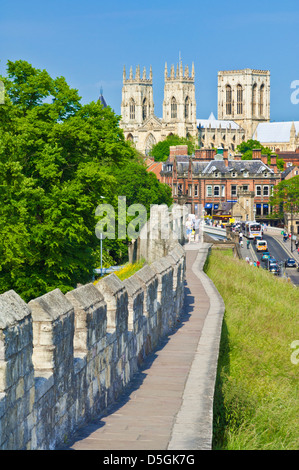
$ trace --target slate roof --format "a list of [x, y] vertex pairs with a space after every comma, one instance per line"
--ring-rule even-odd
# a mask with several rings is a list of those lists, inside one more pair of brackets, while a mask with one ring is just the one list
[[289, 142], [290, 138], [290, 134], [293, 123], [294, 123], [296, 134], [299, 132], [299, 121], [290, 121], [288, 122], [277, 122], [263, 123], [259, 123], [253, 137], [256, 141], [257, 140], [262, 143], [281, 142]]
[[197, 119], [197, 127], [200, 128], [209, 128], [209, 127], [211, 123], [211, 128], [219, 128], [223, 129], [231, 127], [231, 129], [242, 129], [237, 123], [231, 120], [217, 120], [212, 112], [209, 117], [208, 119]]
[[[228, 164], [226, 167], [225, 160], [213, 160], [209, 161], [192, 161], [192, 171], [194, 175], [196, 174], [200, 175], [205, 176], [211, 175], [213, 172], [217, 171], [222, 174], [228, 176], [234, 171], [239, 175], [245, 172], [248, 172], [248, 174], [260, 174], [266, 171], [270, 173], [274, 174], [274, 170], [265, 164], [260, 160], [228, 160]], [[189, 167], [189, 156], [176, 156], [177, 168], [177, 172], [178, 174], [187, 172]], [[168, 160], [162, 167], [162, 171], [167, 171], [167, 166], [171, 164]]]

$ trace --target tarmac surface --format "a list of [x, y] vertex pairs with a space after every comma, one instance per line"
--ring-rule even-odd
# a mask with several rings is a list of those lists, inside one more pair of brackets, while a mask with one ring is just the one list
[[136, 374], [129, 388], [115, 405], [109, 408], [105, 414], [79, 430], [64, 450], [152, 450], [183, 449], [210, 450], [212, 437], [212, 406], [222, 320], [224, 309], [222, 300], [211, 282], [201, 270], [207, 254], [208, 244], [194, 243], [185, 246], [186, 254], [186, 264], [185, 301], [184, 310], [174, 330], [145, 361], [141, 370]]

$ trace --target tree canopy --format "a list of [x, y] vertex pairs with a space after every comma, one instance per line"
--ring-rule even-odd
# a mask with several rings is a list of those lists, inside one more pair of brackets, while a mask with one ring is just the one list
[[[153, 175], [145, 174], [135, 150], [125, 139], [119, 125], [120, 118], [108, 107], [104, 108], [97, 101], [82, 106], [77, 90], [70, 88], [63, 77], [51, 78], [47, 71], [37, 69], [27, 62], [20, 60], [7, 63], [7, 77], [0, 77], [5, 87], [5, 101], [0, 108], [0, 293], [12, 288], [27, 301], [57, 287], [65, 292], [75, 287], [77, 283], [85, 283], [91, 281], [93, 270], [98, 262], [99, 241], [95, 234], [96, 217], [95, 209], [103, 201], [116, 206], [117, 195], [124, 191], [127, 178], [136, 191], [131, 197], [156, 201], [158, 193], [162, 193], [161, 200], [169, 201], [169, 194]], [[110, 253], [114, 255], [116, 263], [125, 256], [128, 241], [116, 241]]]
[[251, 139], [249, 139], [249, 140], [238, 145], [236, 149], [237, 151], [238, 152], [242, 154], [242, 159], [245, 160], [251, 160], [252, 158], [252, 151], [255, 149], [261, 149], [262, 156], [263, 155], [267, 155], [268, 159], [268, 164], [270, 164], [270, 160], [271, 162], [270, 156], [275, 154], [276, 156], [276, 161], [278, 169], [282, 171], [284, 167], [284, 162], [283, 160], [278, 158], [277, 154], [273, 153], [270, 148], [266, 147], [263, 146], [259, 141]]
[[270, 204], [276, 208], [278, 212], [282, 213], [285, 212], [290, 212], [291, 210], [295, 212], [299, 212], [299, 176], [296, 176], [289, 179], [284, 180], [274, 187], [273, 194], [270, 199]]
[[188, 145], [188, 155], [192, 154], [195, 148], [194, 143], [191, 139], [180, 137], [175, 134], [171, 134], [164, 140], [158, 143], [152, 147], [150, 154], [154, 159], [156, 161], [166, 161], [169, 156], [169, 150], [170, 146], [183, 145]]

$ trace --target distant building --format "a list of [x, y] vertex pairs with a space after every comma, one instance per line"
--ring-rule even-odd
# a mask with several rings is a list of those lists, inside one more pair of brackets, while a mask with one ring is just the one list
[[240, 154], [230, 159], [226, 148], [217, 152], [203, 149], [196, 150], [194, 155], [187, 156], [187, 146], [170, 147], [170, 155], [168, 160], [162, 164], [161, 181], [171, 186], [174, 202], [188, 205], [191, 212], [197, 214], [201, 207], [207, 215], [234, 214], [233, 206], [238, 203], [238, 207], [244, 207], [239, 213], [243, 220], [250, 220], [251, 216], [262, 219], [271, 213], [271, 207], [269, 202], [273, 187], [281, 181], [281, 175], [276, 166], [276, 156], [271, 156], [271, 164], [267, 165], [267, 155], [261, 155], [261, 150], [253, 150], [253, 160], [242, 160]]

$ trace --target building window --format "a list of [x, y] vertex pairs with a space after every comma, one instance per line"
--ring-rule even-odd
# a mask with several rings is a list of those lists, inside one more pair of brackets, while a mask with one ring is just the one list
[[262, 116], [264, 113], [264, 85], [262, 84], [260, 88], [260, 115]]
[[192, 196], [192, 188], [191, 184], [188, 188], [188, 193], [191, 198]]
[[261, 186], [256, 186], [256, 196], [261, 196]]
[[231, 185], [231, 196], [233, 197], [237, 196], [237, 186], [235, 185]]
[[194, 188], [194, 196], [198, 196], [198, 185], [195, 185]]
[[252, 114], [254, 117], [257, 113], [256, 114], [257, 97], [257, 84], [255, 84], [253, 85], [252, 94]]
[[248, 185], [243, 185], [243, 189], [244, 191], [248, 191]]
[[185, 101], [185, 119], [189, 119], [190, 105], [190, 101], [188, 96]]
[[226, 114], [231, 115], [232, 113], [232, 92], [231, 87], [232, 86], [228, 85], [226, 87]]
[[269, 187], [268, 186], [264, 186], [263, 189], [263, 196], [269, 196]]
[[220, 189], [219, 186], [214, 186], [214, 196], [219, 197], [220, 193]]
[[237, 88], [237, 114], [243, 114], [243, 90], [241, 85], [238, 85]]
[[177, 118], [177, 106], [176, 99], [173, 97], [172, 96], [171, 103], [171, 118], [173, 118], [173, 119]]
[[221, 197], [225, 197], [225, 185], [222, 185], [221, 188]]
[[130, 116], [130, 120], [134, 120], [135, 118], [135, 103], [133, 99], [130, 100], [129, 108]]
[[236, 172], [232, 172], [232, 177], [236, 177]]
[[177, 195], [177, 185], [175, 184], [173, 184], [173, 195]]
[[147, 101], [145, 97], [142, 104], [142, 117], [144, 121], [147, 117]]
[[206, 196], [208, 197], [212, 197], [212, 186], [208, 185], [206, 188]]
[[182, 184], [178, 184], [178, 195], [182, 195], [183, 191]]

